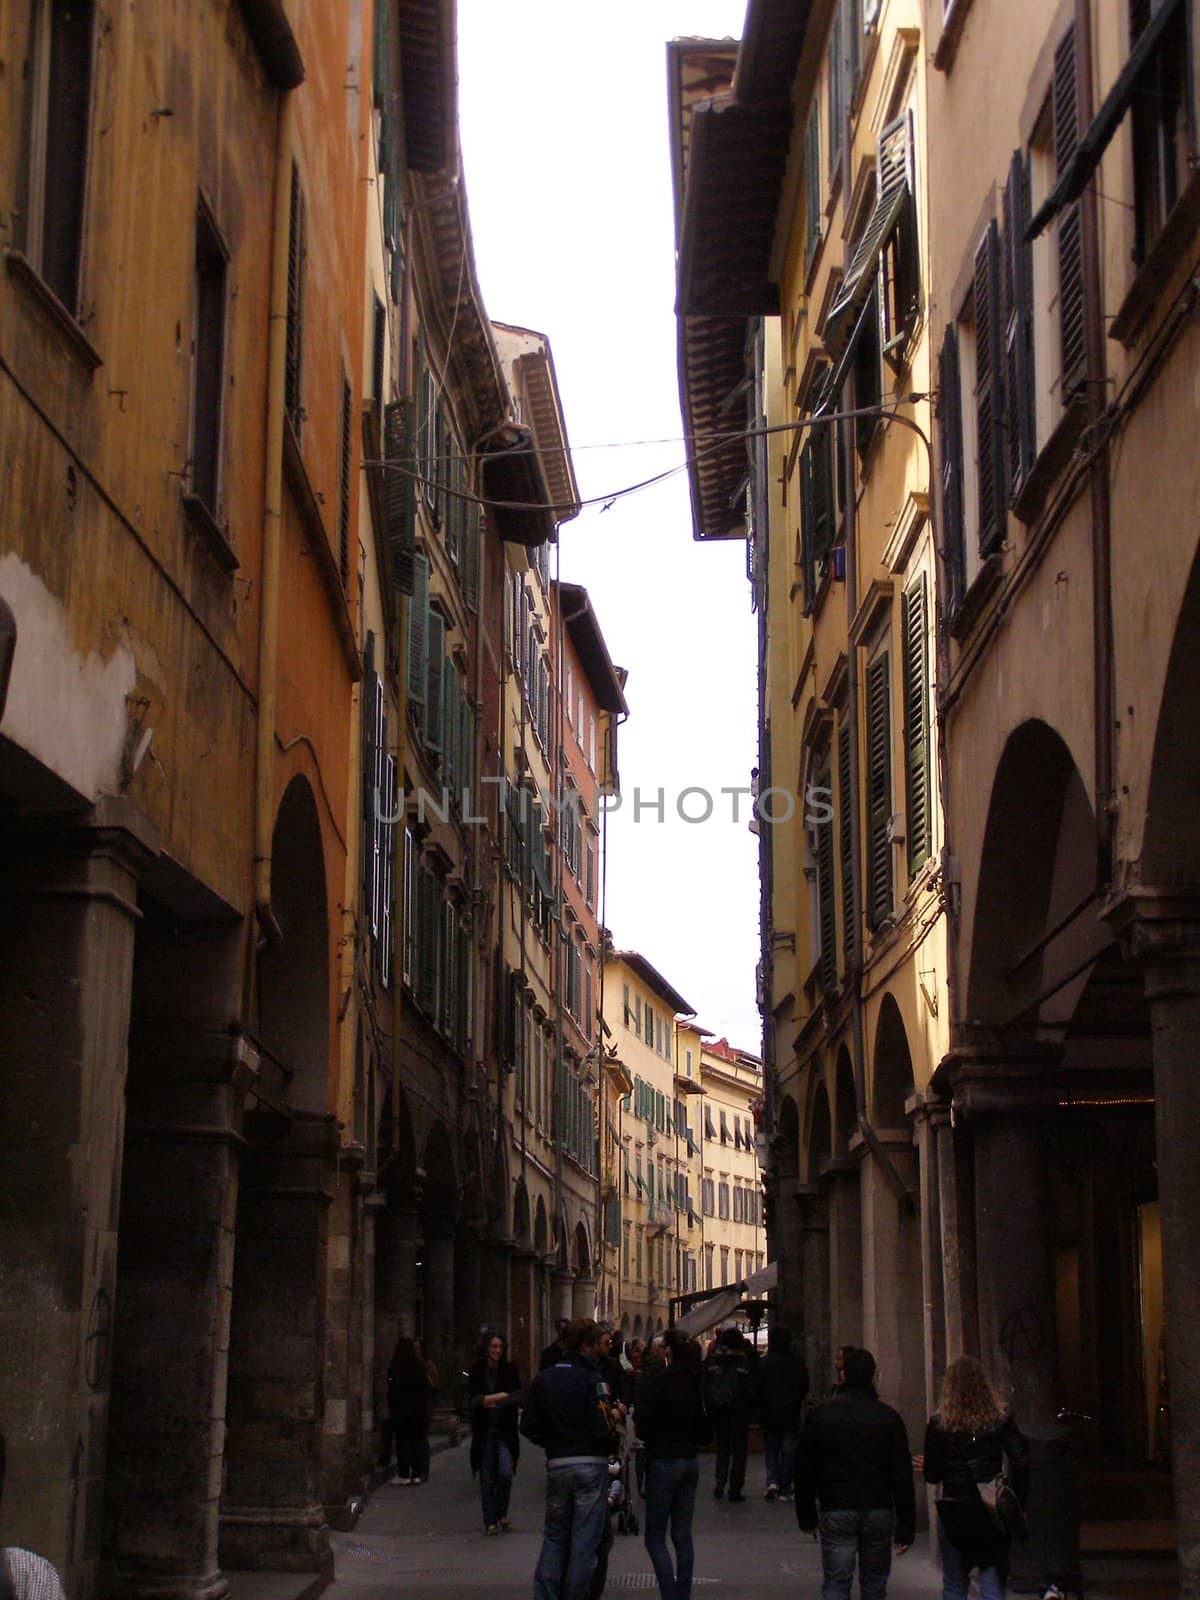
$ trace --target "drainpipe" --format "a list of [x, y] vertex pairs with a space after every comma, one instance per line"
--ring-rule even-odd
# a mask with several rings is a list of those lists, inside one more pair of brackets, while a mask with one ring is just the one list
[[268, 369], [258, 670], [258, 704], [254, 838], [254, 896], [256, 913], [264, 938], [275, 944], [283, 935], [271, 907], [271, 848], [273, 828], [280, 585], [288, 265], [290, 237], [291, 147], [294, 116], [291, 93], [281, 96], [277, 135], [268, 349]]
[[[1097, 440], [1089, 471], [1092, 553], [1096, 856], [1097, 886], [1102, 891], [1112, 885], [1116, 804], [1114, 773], [1115, 689], [1113, 679], [1114, 634], [1111, 574], [1111, 496], [1108, 441], [1103, 427], [1106, 407], [1105, 337], [1100, 276], [1097, 197], [1094, 177], [1080, 199], [1086, 352], [1085, 404], [1089, 435]], [[1075, 0], [1076, 72], [1080, 126], [1090, 127], [1094, 113], [1092, 82], [1092, 25], [1090, 0]]]

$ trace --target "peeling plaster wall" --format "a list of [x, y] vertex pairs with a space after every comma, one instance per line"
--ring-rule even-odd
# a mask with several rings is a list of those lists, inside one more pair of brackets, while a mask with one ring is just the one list
[[74, 645], [65, 607], [15, 554], [0, 556], [0, 592], [13, 608], [17, 622], [17, 645], [2, 731], [90, 801], [103, 792], [116, 792], [120, 785], [120, 765], [127, 724], [127, 699], [135, 685], [137, 670], [134, 654], [124, 645], [117, 645], [106, 660], [93, 650], [83, 655]]

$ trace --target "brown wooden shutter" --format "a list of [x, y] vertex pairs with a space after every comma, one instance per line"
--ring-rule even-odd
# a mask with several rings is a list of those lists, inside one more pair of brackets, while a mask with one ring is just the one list
[[416, 554], [413, 559], [413, 584], [408, 613], [407, 658], [408, 702], [418, 726], [422, 725], [426, 696], [428, 645], [428, 559], [422, 554]]
[[[817, 822], [817, 852], [818, 913], [820, 944], [820, 981], [826, 992], [836, 988], [837, 972], [836, 912], [834, 850], [834, 835], [832, 819]], [[831, 789], [829, 769], [825, 768], [816, 777], [816, 786], [827, 795]]]
[[285, 353], [285, 409], [294, 429], [299, 433], [302, 415], [303, 304], [306, 248], [306, 206], [297, 165], [293, 163], [291, 175]]
[[868, 665], [866, 687], [867, 711], [868, 827], [868, 920], [873, 930], [891, 915], [893, 908], [892, 849], [887, 833], [892, 809], [890, 697], [889, 656], [884, 652]]
[[945, 606], [947, 618], [953, 617], [962, 601], [965, 588], [965, 536], [964, 531], [962, 406], [957, 326], [950, 324], [946, 327], [940, 352], [937, 413], [941, 479], [941, 545], [946, 585]]
[[422, 726], [425, 746], [428, 750], [440, 752], [443, 748], [444, 720], [443, 673], [445, 624], [440, 612], [430, 607], [427, 613], [427, 689], [425, 705], [425, 715]]
[[226, 261], [221, 242], [203, 204], [197, 208], [195, 262], [196, 315], [193, 360], [193, 394], [191, 490], [215, 517], [218, 511], [219, 478], [225, 342]]
[[910, 877], [918, 871], [931, 853], [931, 836], [930, 710], [928, 684], [928, 626], [929, 612], [926, 577], [921, 573], [902, 597], [904, 732], [906, 768], [906, 819], [908, 869]]
[[54, 0], [42, 10], [50, 29], [48, 82], [46, 88], [47, 117], [44, 127], [44, 154], [41, 252], [39, 266], [43, 278], [72, 316], [79, 310], [79, 275], [85, 202], [92, 71], [93, 7], [91, 0]]
[[[1059, 307], [1063, 399], [1065, 404], [1084, 377], [1086, 352], [1081, 218], [1078, 200], [1062, 208], [1058, 221]], [[1055, 51], [1052, 90], [1056, 178], [1062, 180], [1074, 157], [1079, 142], [1075, 27], [1069, 27]]]
[[1007, 531], [1007, 502], [1002, 423], [1003, 405], [999, 232], [994, 220], [989, 223], [974, 259], [974, 303], [976, 342], [976, 394], [979, 533], [979, 553], [985, 558], [1001, 546]]
[[1030, 218], [1029, 164], [1020, 149], [1013, 154], [1004, 194], [1004, 270], [1005, 362], [1008, 499], [1015, 502], [1034, 461], [1036, 450], [1036, 406], [1033, 337], [1032, 245], [1024, 237]]

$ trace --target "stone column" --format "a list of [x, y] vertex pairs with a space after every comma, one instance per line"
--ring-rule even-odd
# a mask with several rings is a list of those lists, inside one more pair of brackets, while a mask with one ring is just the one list
[[1180, 1568], [1180, 1594], [1187, 1600], [1200, 1596], [1200, 1337], [1200, 1179], [1200, 1094], [1197, 1087], [1197, 1062], [1200, 1057], [1200, 902], [1144, 895], [1113, 920], [1125, 935], [1126, 948], [1142, 962], [1152, 1025], [1158, 1182], [1162, 1236], [1164, 1305], [1170, 1402], [1170, 1440]]
[[215, 1027], [209, 1032], [138, 1024], [132, 1039], [114, 1341], [112, 1416], [109, 1441], [102, 1593], [112, 1597], [161, 1597], [165, 1600], [215, 1600], [229, 1590], [218, 1564], [219, 1500], [224, 1439], [236, 1211], [243, 1097], [257, 1076], [258, 1056], [245, 1040]]
[[945, 1357], [947, 1364], [961, 1354], [979, 1355], [979, 1331], [973, 1195], [974, 1182], [971, 1140], [965, 1131], [955, 1129], [947, 1106], [934, 1114], [932, 1121], [937, 1150], [937, 1198], [945, 1314]]
[[481, 1264], [481, 1317], [488, 1326], [502, 1332], [512, 1345], [513, 1340], [512, 1311], [509, 1278], [509, 1262], [513, 1247], [512, 1238], [491, 1239], [485, 1242]]
[[467, 1369], [474, 1359], [482, 1333], [481, 1289], [482, 1245], [480, 1223], [462, 1223], [457, 1232], [455, 1246], [454, 1322], [455, 1332], [455, 1372]]
[[365, 1169], [365, 1150], [361, 1144], [342, 1145], [338, 1153], [338, 1179], [329, 1210], [326, 1263], [325, 1362], [321, 1433], [321, 1466], [320, 1497], [331, 1527], [347, 1525], [347, 1502], [360, 1486], [363, 1465], [360, 1414], [363, 1348], [362, 1331], [362, 1195], [359, 1181]]
[[795, 1184], [795, 1201], [799, 1214], [800, 1254], [802, 1285], [804, 1352], [813, 1394], [823, 1395], [834, 1381], [830, 1333], [829, 1227], [826, 1195], [819, 1186]]
[[427, 1355], [436, 1364], [439, 1374], [439, 1389], [435, 1402], [440, 1412], [448, 1405], [454, 1393], [454, 1327], [455, 1245], [454, 1222], [452, 1218], [436, 1225], [440, 1231], [431, 1232], [427, 1221], [424, 1242], [424, 1321], [423, 1334]]
[[595, 1317], [597, 1313], [596, 1300], [596, 1279], [588, 1277], [576, 1277], [572, 1287], [572, 1317]]
[[329, 1527], [320, 1500], [321, 1426], [324, 1400], [328, 1215], [336, 1172], [337, 1128], [332, 1117], [296, 1115], [285, 1125], [273, 1113], [256, 1113], [248, 1122], [239, 1196], [231, 1327], [225, 1491], [221, 1502], [221, 1561], [228, 1568], [331, 1571]]
[[1018, 1055], [1002, 1055], [963, 1074], [954, 1090], [954, 1108], [970, 1121], [974, 1148], [975, 1231], [981, 1358], [1024, 1429], [1038, 1435], [1052, 1429], [1057, 1411], [1057, 1354], [1054, 1231], [1044, 1113], [1056, 1097], [1051, 1075], [1057, 1052], [1037, 1050], [1032, 1042]]
[[937, 1408], [946, 1363], [945, 1344], [945, 1294], [941, 1240], [936, 1121], [949, 1119], [948, 1107], [921, 1104], [916, 1117], [915, 1128], [920, 1178], [921, 1207], [919, 1216], [922, 1283], [924, 1287], [923, 1304], [924, 1400], [927, 1415]]
[[152, 827], [125, 802], [108, 798], [96, 806], [85, 824], [10, 837], [0, 867], [0, 1203], [0, 1414], [8, 1448], [3, 1530], [8, 1543], [29, 1545], [55, 1562], [70, 1594], [94, 1591], [100, 1544], [114, 1308], [127, 1051], [138, 877], [158, 850]]
[[[801, 1211], [799, 1205], [799, 1187], [796, 1179], [779, 1177], [773, 1180], [768, 1192], [772, 1219], [770, 1242], [774, 1258], [778, 1263], [780, 1278], [777, 1298], [780, 1319], [798, 1334], [807, 1322], [803, 1280]], [[700, 1287], [704, 1287], [702, 1266]]]
[[528, 1250], [514, 1250], [510, 1264], [511, 1302], [509, 1326], [510, 1354], [527, 1382], [538, 1369], [541, 1347], [537, 1342], [539, 1324], [536, 1313], [539, 1274], [535, 1256]]
[[830, 1356], [841, 1345], [861, 1345], [863, 1341], [863, 1265], [860, 1161], [853, 1157], [841, 1157], [826, 1162], [823, 1169], [823, 1182], [826, 1189], [829, 1227], [830, 1327]]
[[[902, 1198], [877, 1157], [868, 1149], [861, 1133], [851, 1140], [851, 1151], [861, 1154], [863, 1225], [863, 1342], [878, 1360], [880, 1395], [900, 1412], [911, 1434], [922, 1435], [926, 1419], [923, 1347], [923, 1296], [919, 1204]], [[919, 1196], [919, 1178], [911, 1126], [875, 1130], [875, 1135], [911, 1197]]]
[[549, 1298], [549, 1326], [547, 1330], [547, 1342], [557, 1320], [561, 1318], [571, 1320], [574, 1314], [574, 1286], [575, 1280], [572, 1274], [559, 1270], [550, 1270], [548, 1273], [550, 1293]]

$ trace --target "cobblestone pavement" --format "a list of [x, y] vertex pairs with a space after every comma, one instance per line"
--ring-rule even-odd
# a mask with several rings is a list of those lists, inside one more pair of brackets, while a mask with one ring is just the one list
[[[471, 1478], [466, 1446], [435, 1455], [429, 1484], [418, 1487], [384, 1487], [377, 1490], [352, 1533], [334, 1536], [337, 1580], [325, 1593], [333, 1600], [402, 1597], [406, 1600], [455, 1600], [464, 1595], [529, 1595], [540, 1543], [544, 1477], [542, 1451], [524, 1447], [510, 1508], [514, 1532], [494, 1538], [483, 1535], [478, 1484]], [[762, 1457], [752, 1457], [745, 1503], [714, 1502], [711, 1494], [713, 1457], [701, 1458], [701, 1488], [695, 1516], [696, 1563], [694, 1600], [760, 1600], [764, 1595], [818, 1596], [821, 1571], [816, 1543], [798, 1532], [792, 1505], [763, 1501]], [[637, 1590], [658, 1596], [641, 1534], [617, 1537], [610, 1561], [607, 1594], [613, 1600]], [[900, 1600], [939, 1596], [940, 1580], [920, 1546], [895, 1563], [890, 1594]]]

